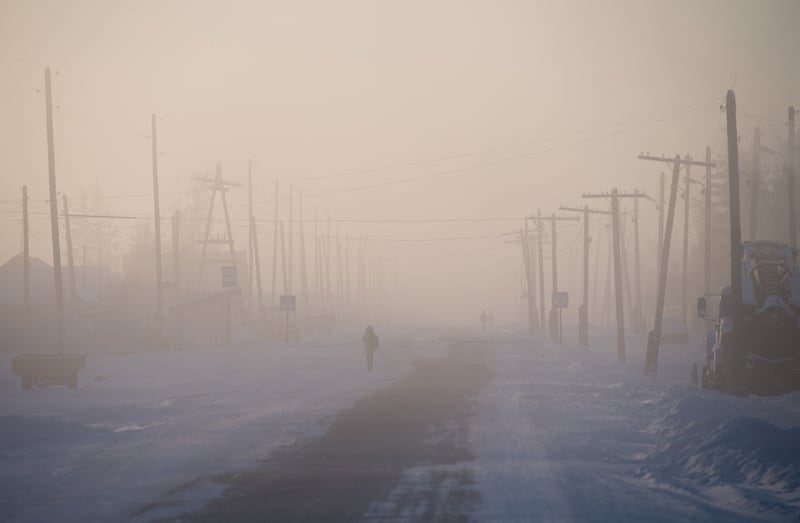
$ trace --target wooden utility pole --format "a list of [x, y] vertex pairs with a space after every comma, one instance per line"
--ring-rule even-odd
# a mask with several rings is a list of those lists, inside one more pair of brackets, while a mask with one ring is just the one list
[[795, 125], [795, 111], [794, 107], [789, 107], [788, 112], [788, 138], [786, 158], [787, 172], [787, 182], [789, 225], [789, 244], [795, 248], [798, 246], [796, 232], [797, 228], [796, 209], [795, 181], [794, 158], [796, 152], [794, 147]]
[[541, 219], [541, 210], [537, 210], [537, 218], [536, 222], [537, 236], [537, 249], [539, 276], [539, 303], [540, 325], [543, 331], [547, 332], [547, 324], [545, 318], [545, 313], [546, 309], [545, 304], [544, 275], [543, 231], [543, 222]]
[[[705, 158], [706, 162], [705, 171], [705, 176], [704, 201], [705, 205], [704, 218], [704, 291], [706, 295], [711, 293], [710, 283], [711, 277], [711, 201], [711, 148], [707, 146], [705, 152]], [[755, 231], [755, 221], [754, 226]]]
[[252, 197], [253, 193], [252, 176], [252, 160], [248, 159], [248, 271], [247, 298], [249, 313], [252, 317], [253, 309], [253, 288], [254, 266], [254, 232], [255, 230], [253, 216], [253, 201]]
[[288, 245], [288, 293], [292, 294], [294, 289], [293, 284], [293, 223], [294, 213], [293, 204], [294, 198], [293, 189], [293, 185], [290, 184], [289, 189], [289, 214], [288, 237], [287, 241]]
[[[641, 285], [641, 266], [640, 243], [639, 220], [639, 199], [634, 197], [634, 253], [635, 275], [635, 300], [633, 318], [634, 330], [642, 335], [646, 331], [643, 309]], [[644, 198], [653, 199], [643, 193]], [[636, 193], [640, 193], [637, 188]]]
[[539, 328], [539, 317], [536, 308], [535, 272], [532, 266], [532, 258], [530, 248], [531, 238], [527, 220], [525, 219], [524, 227], [512, 233], [503, 233], [504, 236], [513, 236], [513, 239], [503, 242], [507, 244], [520, 245], [522, 254], [523, 268], [525, 283], [525, 291], [527, 302], [527, 320], [530, 334], [534, 334]]
[[250, 224], [252, 232], [252, 240], [254, 256], [254, 270], [256, 278], [258, 306], [258, 323], [260, 326], [264, 319], [264, 309], [262, 287], [261, 271], [256, 224], [254, 216], [251, 215]]
[[[536, 216], [532, 216], [527, 219], [536, 220], [538, 225], [545, 221], [551, 221], [551, 245], [552, 255], [551, 259], [552, 263], [552, 294], [551, 305], [558, 291], [558, 272], [557, 249], [557, 222], [562, 221], [579, 221], [578, 217], [570, 217], [558, 216], [554, 213], [549, 217], [543, 217], [539, 211]], [[550, 339], [555, 340], [562, 341], [562, 329], [559, 311], [554, 306], [550, 313], [550, 321], [548, 324], [550, 327]], [[537, 230], [541, 231], [540, 226]]]
[[681, 165], [705, 166], [715, 167], [715, 163], [707, 161], [698, 161], [687, 159], [681, 159], [680, 155], [676, 155], [673, 160], [663, 156], [659, 157], [641, 154], [637, 157], [642, 160], [664, 162], [673, 164], [673, 171], [671, 184], [669, 206], [663, 243], [661, 260], [659, 264], [659, 273], [657, 289], [657, 299], [654, 326], [648, 335], [648, 339], [644, 374], [655, 376], [657, 371], [666, 289], [669, 254], [671, 242], [680, 171]]
[[[688, 285], [689, 233], [690, 187], [690, 166], [686, 164], [685, 170], [684, 205], [684, 227], [682, 257], [682, 276], [681, 299], [681, 317], [684, 325], [688, 328], [689, 324], [688, 307]], [[686, 159], [691, 159], [687, 154]]]
[[588, 313], [589, 291], [589, 249], [591, 241], [589, 222], [590, 214], [603, 214], [608, 216], [611, 212], [594, 209], [590, 209], [587, 204], [582, 209], [565, 206], [560, 206], [559, 210], [579, 212], [583, 213], [584, 229], [583, 268], [583, 296], [582, 303], [579, 309], [579, 345], [581, 348], [588, 349]]
[[[752, 170], [750, 180], [750, 205], [749, 228], [749, 239], [753, 240], [757, 239], [757, 223], [760, 175], [761, 130], [760, 127], [754, 127], [754, 133], [752, 165]], [[708, 190], [708, 179], [706, 182]]]
[[299, 233], [300, 247], [300, 260], [301, 282], [301, 290], [303, 294], [303, 300], [302, 309], [305, 316], [309, 316], [310, 308], [307, 277], [306, 248], [306, 240], [304, 230], [304, 217], [303, 196], [301, 190], [299, 197], [299, 215], [300, 213], [299, 223], [300, 235]]
[[527, 219], [525, 220], [524, 236], [521, 236], [521, 244], [527, 289], [528, 315], [529, 332], [532, 334], [540, 329], [539, 317], [536, 305], [536, 297], [535, 274], [531, 252], [531, 238]]
[[173, 278], [173, 284], [172, 284], [175, 296], [180, 296], [181, 292], [181, 279], [180, 238], [180, 210], [176, 210], [172, 218], [172, 230]]
[[74, 302], [77, 297], [75, 282], [74, 264], [73, 249], [68, 201], [68, 197], [65, 193], [63, 196], [63, 200], [65, 223], [65, 230], [68, 266], [70, 301]]
[[[729, 177], [730, 231], [730, 241], [731, 257], [730, 261], [733, 315], [733, 329], [741, 334], [743, 328], [742, 285], [742, 258], [743, 254], [741, 234], [738, 138], [735, 95], [733, 91], [729, 90], [726, 96], [726, 115]], [[740, 340], [741, 336], [734, 332], [731, 338], [730, 351], [722, 356], [731, 363], [726, 365], [726, 369], [730, 369], [730, 373], [725, 373], [725, 387], [736, 387], [744, 361]], [[793, 111], [790, 107], [790, 122], [793, 123]], [[794, 132], [790, 129], [790, 136]], [[793, 202], [792, 196], [789, 202]]]
[[279, 223], [279, 212], [278, 208], [279, 198], [279, 183], [276, 179], [275, 186], [274, 211], [273, 230], [272, 276], [271, 295], [271, 303], [273, 314], [277, 309], [277, 291], [276, 287], [277, 267], [278, 233]]
[[160, 216], [159, 190], [158, 175], [158, 156], [156, 115], [152, 113], [151, 118], [152, 167], [154, 208], [155, 242], [156, 296], [156, 339], [160, 341], [162, 332], [163, 310], [163, 299], [162, 292], [163, 288], [162, 277], [162, 266]]
[[331, 224], [330, 213], [328, 213], [327, 222], [325, 248], [325, 265], [326, 287], [328, 299], [331, 307], [335, 312], [335, 303], [333, 297], [331, 278]]
[[28, 312], [30, 304], [30, 264], [29, 241], [29, 229], [28, 206], [28, 202], [27, 185], [22, 186], [23, 220], [23, 301], [26, 313]]
[[289, 288], [286, 245], [284, 231], [283, 221], [279, 222], [280, 235], [281, 259], [282, 265], [283, 287], [283, 294], [289, 294]]
[[662, 256], [662, 252], [664, 240], [664, 224], [665, 192], [665, 175], [662, 171], [660, 174], [660, 189], [659, 206], [658, 229], [658, 250], [657, 248], [658, 256], [658, 263], [660, 263]]
[[46, 104], [46, 123], [48, 154], [49, 191], [50, 214], [52, 243], [56, 309], [57, 330], [56, 335], [57, 350], [59, 355], [63, 354], [64, 311], [63, 298], [63, 290], [58, 223], [57, 199], [54, 144], [52, 110], [51, 76], [49, 66], [45, 70]]

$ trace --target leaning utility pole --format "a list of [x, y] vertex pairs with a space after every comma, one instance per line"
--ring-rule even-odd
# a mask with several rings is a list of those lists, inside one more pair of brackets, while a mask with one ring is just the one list
[[23, 211], [23, 285], [24, 291], [23, 302], [25, 307], [25, 311], [27, 314], [30, 304], [30, 273], [29, 238], [28, 202], [27, 186], [26, 185], [22, 187]]
[[583, 209], [564, 206], [559, 207], [560, 210], [578, 212], [583, 213], [584, 230], [583, 269], [583, 299], [579, 311], [579, 345], [581, 348], [588, 349], [588, 306], [589, 284], [589, 248], [591, 241], [589, 223], [589, 218], [590, 214], [599, 214], [610, 215], [611, 212], [594, 209], [590, 209], [587, 204]]
[[156, 339], [160, 341], [162, 330], [163, 313], [162, 276], [161, 241], [158, 172], [157, 128], [156, 119], [156, 115], [152, 113], [151, 118], [152, 160], [152, 166], [154, 205], [155, 245], [156, 291]]
[[258, 305], [258, 318], [257, 325], [261, 326], [264, 319], [264, 309], [262, 289], [261, 271], [256, 224], [254, 216], [251, 215], [250, 222], [250, 227], [253, 232], [252, 239], [252, 244], [254, 256], [254, 270], [256, 277]]
[[524, 227], [512, 233], [503, 233], [503, 236], [513, 236], [513, 238], [504, 242], [505, 244], [520, 245], [521, 249], [523, 265], [523, 269], [525, 276], [525, 293], [527, 301], [527, 312], [529, 332], [533, 335], [539, 328], [538, 321], [539, 317], [536, 308], [536, 296], [534, 280], [535, 276], [532, 266], [532, 258], [530, 248], [531, 238], [527, 220], [525, 219]]
[[657, 369], [665, 299], [669, 254], [672, 235], [679, 177], [681, 166], [687, 164], [695, 166], [714, 167], [715, 163], [708, 161], [698, 161], [687, 159], [681, 159], [680, 155], [676, 155], [674, 159], [641, 154], [637, 157], [642, 160], [672, 163], [673, 167], [669, 205], [660, 263], [657, 290], [657, 299], [654, 326], [648, 337], [644, 374], [656, 376]]
[[665, 191], [665, 175], [662, 171], [660, 174], [660, 189], [659, 206], [658, 229], [658, 239], [657, 237], [658, 245], [657, 251], [658, 257], [658, 264], [662, 258], [662, 253], [664, 238], [664, 223]]
[[68, 201], [68, 197], [65, 193], [63, 196], [63, 200], [65, 223], [65, 229], [69, 279], [70, 299], [71, 303], [75, 301], [77, 296], [75, 284], [74, 264], [73, 249]]
[[[531, 215], [528, 219], [537, 220], [538, 229], [541, 233], [541, 228], [540, 224], [544, 221], [551, 221], [552, 279], [552, 296], [551, 303], [558, 291], [558, 281], [557, 242], [557, 222], [562, 221], [579, 221], [578, 217], [568, 217], [558, 216], [554, 213], [549, 217], [543, 217], [539, 211], [535, 217]], [[562, 331], [560, 317], [554, 306], [550, 313], [550, 320], [548, 324], [550, 327], [550, 339], [555, 340], [562, 341]], [[544, 307], [544, 302], [541, 306]]]
[[52, 109], [51, 76], [49, 66], [45, 70], [46, 104], [46, 125], [48, 153], [49, 193], [51, 230], [53, 255], [54, 282], [55, 286], [57, 331], [56, 335], [57, 351], [60, 356], [63, 352], [64, 313], [63, 298], [63, 289], [60, 252], [58, 221], [55, 163]]
[[787, 168], [787, 191], [789, 200], [788, 203], [789, 225], [789, 244], [793, 247], [798, 247], [796, 232], [797, 227], [796, 212], [795, 178], [794, 165], [794, 157], [796, 153], [794, 149], [795, 123], [795, 111], [794, 107], [789, 107], [788, 112], [788, 138], [786, 162]]

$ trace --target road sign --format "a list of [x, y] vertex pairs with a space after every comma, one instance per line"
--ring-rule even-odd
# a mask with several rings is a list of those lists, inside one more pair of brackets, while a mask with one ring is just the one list
[[553, 308], [557, 308], [559, 309], [564, 308], [568, 308], [569, 298], [569, 292], [552, 292], [552, 302]]
[[289, 312], [294, 312], [296, 309], [296, 295], [280, 295], [280, 311]]
[[236, 266], [221, 266], [221, 282], [223, 287], [237, 287], [237, 275]]

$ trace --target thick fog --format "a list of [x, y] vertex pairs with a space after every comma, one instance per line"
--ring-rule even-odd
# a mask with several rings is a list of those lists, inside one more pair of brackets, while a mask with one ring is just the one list
[[[779, 144], [784, 139], [786, 106], [800, 94], [800, 4], [790, 1], [613, 1], [271, 2], [153, 1], [140, 2], [4, 0], [0, 5], [0, 213], [0, 261], [22, 253], [21, 187], [27, 184], [31, 205], [31, 255], [51, 263], [44, 86], [44, 67], [52, 68], [57, 188], [70, 198], [71, 213], [130, 216], [136, 219], [72, 218], [76, 265], [106, 265], [123, 274], [140, 271], [139, 286], [152, 289], [153, 196], [150, 115], [157, 114], [164, 276], [170, 281], [170, 216], [182, 212], [186, 259], [197, 259], [211, 192], [196, 176], [213, 176], [218, 161], [225, 179], [243, 184], [227, 192], [236, 251], [247, 252], [248, 160], [252, 160], [253, 197], [265, 291], [269, 295], [272, 275], [275, 182], [279, 181], [279, 212], [288, 236], [290, 185], [294, 196], [293, 290], [300, 288], [299, 240], [304, 237], [309, 281], [314, 282], [314, 210], [320, 235], [327, 235], [330, 217], [330, 257], [336, 267], [336, 242], [351, 261], [349, 278], [356, 287], [358, 250], [366, 244], [365, 270], [381, 314], [396, 319], [474, 323], [483, 308], [504, 319], [518, 319], [522, 275], [520, 249], [501, 234], [520, 230], [525, 215], [557, 213], [559, 205], [582, 206], [581, 193], [638, 189], [658, 198], [659, 173], [669, 167], [637, 160], [638, 153], [703, 156], [710, 145], [715, 160], [725, 155], [723, 95], [734, 87], [739, 101], [740, 135], [749, 143], [754, 124], [764, 127], [765, 142]], [[559, 225], [560, 286], [577, 302], [581, 281], [581, 226], [576, 222]], [[652, 202], [641, 201], [645, 292], [653, 292], [657, 212]], [[212, 236], [225, 230], [217, 200]], [[607, 241], [598, 227], [594, 234], [602, 258]], [[303, 237], [299, 231], [299, 194], [303, 193]], [[607, 210], [607, 201], [593, 200], [590, 205]]]

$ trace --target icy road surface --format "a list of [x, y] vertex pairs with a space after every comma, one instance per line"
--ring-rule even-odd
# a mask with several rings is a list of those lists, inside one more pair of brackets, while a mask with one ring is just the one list
[[800, 393], [774, 398], [738, 398], [690, 388], [688, 373], [703, 351], [695, 345], [663, 347], [658, 380], [642, 377], [641, 339], [629, 338], [627, 363], [617, 363], [613, 338], [594, 337], [590, 353], [498, 328], [487, 332], [441, 329], [399, 334], [383, 331], [373, 374], [366, 371], [357, 331], [308, 340], [296, 346], [245, 344], [225, 349], [89, 357], [79, 390], [49, 388], [23, 392], [10, 372], [10, 354], [0, 358], [0, 521], [103, 521], [218, 520], [221, 515], [269, 521], [270, 512], [284, 521], [337, 513], [339, 520], [386, 521], [799, 521], [800, 513]]

